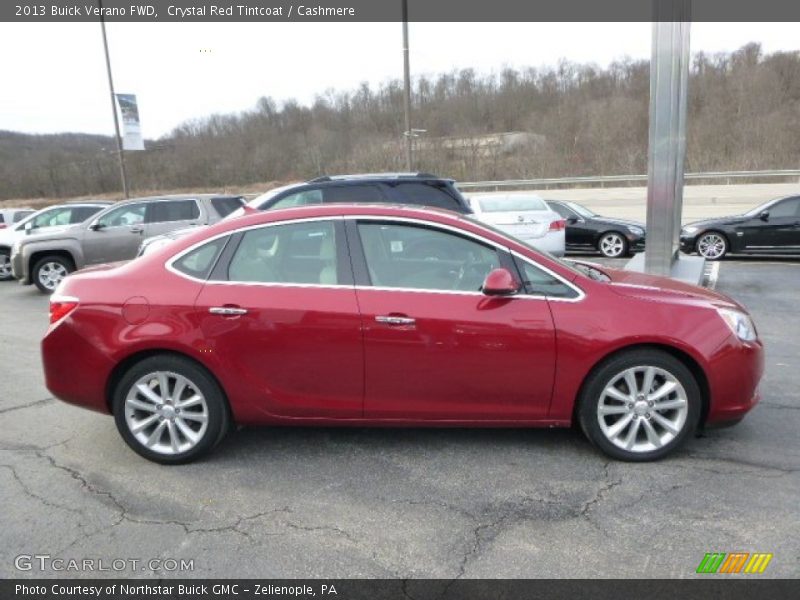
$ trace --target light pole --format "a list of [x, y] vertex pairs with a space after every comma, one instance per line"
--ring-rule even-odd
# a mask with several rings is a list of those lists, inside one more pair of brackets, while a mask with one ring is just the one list
[[411, 93], [409, 51], [408, 30], [408, 5], [407, 0], [402, 0], [403, 38], [404, 80], [404, 98], [405, 130], [404, 135], [406, 139], [406, 165], [408, 173], [412, 171], [413, 158], [412, 155], [412, 138], [413, 134], [411, 126]]
[[116, 99], [111, 68], [110, 59], [107, 41], [105, 23], [102, 8], [102, 0], [98, 0], [98, 5], [100, 9], [100, 20], [105, 57], [112, 109], [114, 120], [118, 153], [118, 158], [124, 196], [127, 199], [129, 195], [126, 170], [119, 124], [116, 106]]

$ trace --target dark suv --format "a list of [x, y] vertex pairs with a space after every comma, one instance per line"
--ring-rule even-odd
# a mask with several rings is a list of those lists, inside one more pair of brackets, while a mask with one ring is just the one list
[[264, 210], [327, 203], [380, 203], [405, 204], [440, 208], [464, 214], [472, 213], [468, 204], [455, 186], [453, 180], [441, 178], [428, 173], [383, 173], [373, 174], [320, 177], [304, 183], [291, 185], [271, 190], [248, 203], [254, 208]]

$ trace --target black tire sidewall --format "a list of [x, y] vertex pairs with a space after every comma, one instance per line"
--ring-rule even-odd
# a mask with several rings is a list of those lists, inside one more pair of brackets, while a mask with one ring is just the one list
[[[211, 375], [202, 367], [189, 359], [172, 355], [159, 355], [149, 357], [135, 364], [123, 375], [113, 393], [112, 400], [112, 408], [116, 426], [121, 436], [131, 449], [149, 460], [162, 464], [181, 464], [193, 461], [210, 451], [223, 439], [229, 428], [230, 417], [227, 403], [220, 387]], [[139, 378], [156, 371], [167, 371], [177, 373], [184, 376], [200, 389], [206, 400], [209, 417], [206, 431], [202, 440], [189, 450], [178, 455], [165, 455], [149, 449], [140, 443], [129, 430], [125, 417], [124, 402], [130, 388]]]
[[[612, 458], [633, 462], [643, 462], [657, 460], [671, 453], [693, 435], [699, 423], [702, 406], [702, 394], [696, 379], [685, 364], [666, 352], [654, 349], [642, 349], [622, 352], [601, 363], [590, 375], [582, 388], [579, 400], [578, 419], [584, 433], [594, 445]], [[616, 446], [603, 434], [597, 419], [597, 408], [603, 390], [611, 379], [625, 369], [641, 365], [656, 366], [669, 372], [679, 380], [687, 394], [688, 404], [688, 414], [683, 428], [675, 438], [663, 447], [650, 452], [638, 453], [629, 452]]]
[[31, 279], [34, 284], [39, 290], [41, 292], [48, 295], [52, 294], [54, 290], [49, 290], [40, 283], [38, 275], [40, 269], [45, 263], [52, 262], [56, 262], [64, 266], [67, 271], [67, 275], [75, 271], [74, 264], [68, 259], [62, 256], [56, 255], [49, 255], [37, 260], [31, 271]]
[[[598, 249], [602, 255], [608, 258], [619, 258], [627, 256], [629, 251], [629, 246], [626, 237], [622, 233], [614, 231], [610, 231], [603, 234], [600, 238], [598, 242]], [[622, 241], [623, 245], [622, 251], [618, 255], [614, 256], [610, 256], [604, 253], [602, 249], [602, 244], [603, 240], [610, 236], [615, 236], [619, 237]]]

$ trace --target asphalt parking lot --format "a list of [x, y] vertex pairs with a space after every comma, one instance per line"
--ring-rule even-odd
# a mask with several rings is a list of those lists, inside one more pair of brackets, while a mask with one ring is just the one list
[[[0, 283], [0, 504], [0, 577], [52, 577], [65, 572], [15, 569], [17, 555], [45, 554], [55, 558], [140, 560], [136, 569], [84, 574], [88, 576], [233, 577], [366, 577], [433, 578], [476, 577], [692, 577], [706, 551], [774, 553], [764, 577], [796, 577], [800, 571], [800, 370], [800, 259], [742, 259], [722, 261], [717, 288], [750, 308], [768, 353], [761, 403], [738, 427], [709, 431], [689, 443], [672, 458], [651, 465], [610, 462], [576, 432], [549, 430], [321, 429], [257, 428], [233, 433], [207, 460], [182, 467], [161, 467], [136, 456], [119, 438], [112, 419], [53, 400], [44, 386], [37, 344], [47, 325], [47, 299], [30, 287]], [[151, 559], [193, 559], [192, 572], [176, 572], [143, 563]]]

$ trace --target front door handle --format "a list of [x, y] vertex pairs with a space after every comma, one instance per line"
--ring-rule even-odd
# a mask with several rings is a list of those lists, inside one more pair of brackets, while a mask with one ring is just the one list
[[135, 225], [130, 227], [130, 231], [133, 233], [143, 233], [144, 230], [142, 226]]
[[414, 325], [416, 321], [414, 318], [402, 316], [390, 315], [385, 315], [381, 316], [376, 316], [375, 318], [376, 322], [391, 325]]
[[245, 308], [230, 306], [221, 306], [219, 307], [213, 307], [209, 308], [209, 313], [217, 315], [230, 316], [237, 316], [246, 314], [248, 312]]

